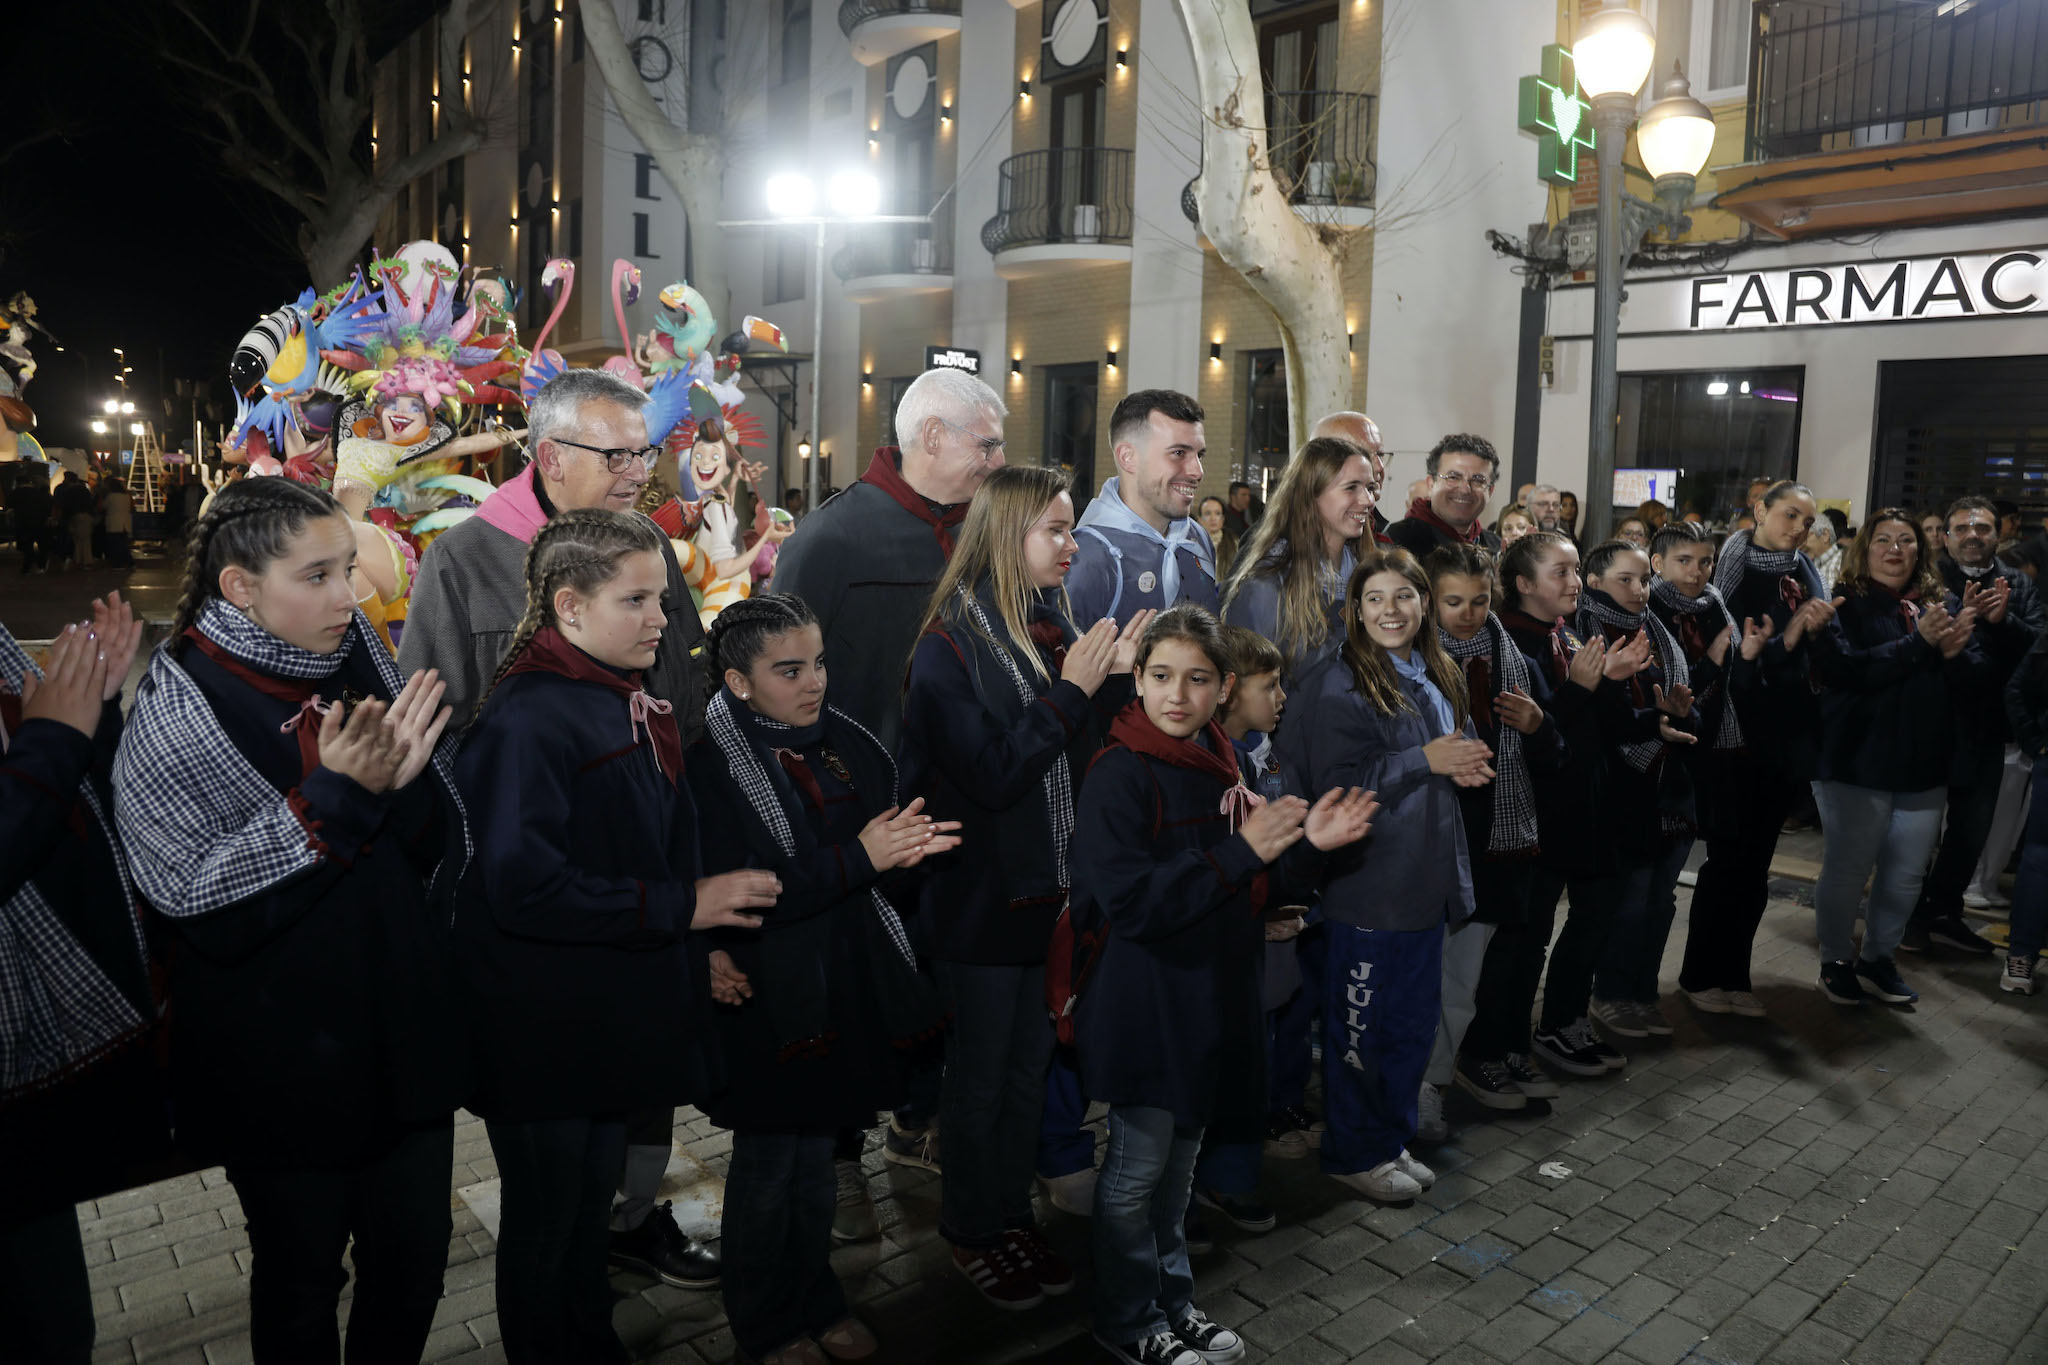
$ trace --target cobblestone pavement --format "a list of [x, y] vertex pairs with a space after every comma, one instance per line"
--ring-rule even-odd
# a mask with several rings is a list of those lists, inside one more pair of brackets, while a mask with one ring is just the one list
[[[1230, 1237], [1197, 1264], [1200, 1306], [1244, 1333], [1254, 1357], [1304, 1365], [1351, 1361], [1722, 1363], [2048, 1360], [2048, 1164], [2038, 1160], [2048, 1132], [2048, 1002], [1999, 995], [1991, 962], [1950, 957], [1904, 965], [1925, 998], [1917, 1010], [1835, 1009], [1812, 988], [1811, 911], [1780, 901], [1767, 917], [1757, 978], [1771, 1021], [1696, 1016], [1678, 1004], [1675, 1039], [1632, 1045], [1630, 1069], [1607, 1082], [1570, 1082], [1548, 1116], [1490, 1123], [1453, 1095], [1454, 1143], [1424, 1155], [1441, 1174], [1435, 1189], [1409, 1210], [1379, 1210], [1349, 1198], [1305, 1161], [1266, 1163], [1267, 1190], [1284, 1221], [1265, 1237]], [[248, 1360], [246, 1235], [233, 1193], [216, 1169], [80, 1207], [99, 1316], [98, 1361], [224, 1364]], [[987, 1308], [950, 1267], [935, 1232], [937, 1179], [882, 1163], [874, 1150], [867, 1159], [885, 1231], [880, 1243], [843, 1249], [834, 1258], [856, 1305], [882, 1336], [887, 1361], [950, 1362], [1101, 1360], [1086, 1336], [1087, 1222], [1048, 1211], [1049, 1236], [1083, 1267], [1082, 1290], [1015, 1316]], [[618, 1326], [640, 1358], [675, 1365], [733, 1358], [718, 1298], [618, 1275]], [[466, 1204], [454, 1198], [456, 1236], [428, 1360], [501, 1361], [492, 1296], [494, 1245]], [[481, 1122], [460, 1124], [451, 1191], [496, 1175]], [[691, 1155], [722, 1176], [731, 1139], [688, 1110], [676, 1133]], [[1682, 913], [1664, 978], [1671, 981], [1684, 934]], [[1538, 1174], [1551, 1161], [1571, 1170], [1562, 1180]]]

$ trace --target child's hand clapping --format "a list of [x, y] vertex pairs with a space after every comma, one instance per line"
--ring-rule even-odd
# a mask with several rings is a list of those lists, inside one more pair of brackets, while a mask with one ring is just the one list
[[1297, 796], [1281, 796], [1260, 806], [1251, 812], [1239, 829], [1238, 834], [1262, 861], [1271, 863], [1303, 836], [1305, 819], [1309, 809], [1307, 803]]
[[859, 840], [877, 872], [914, 866], [927, 856], [957, 847], [962, 840], [953, 832], [962, 827], [958, 821], [938, 822], [923, 814], [924, 798], [919, 796], [899, 812], [894, 806], [873, 818], [859, 835]]
[[1304, 834], [1314, 848], [1327, 851], [1358, 841], [1370, 831], [1372, 819], [1379, 808], [1373, 793], [1354, 788], [1347, 791], [1335, 788], [1324, 794], [1306, 814], [1303, 824]]

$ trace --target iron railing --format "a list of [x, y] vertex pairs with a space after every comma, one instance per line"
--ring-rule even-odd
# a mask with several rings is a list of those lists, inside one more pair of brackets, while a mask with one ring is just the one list
[[962, 9], [961, 0], [843, 0], [839, 9], [839, 23], [843, 34], [850, 37], [860, 24], [879, 18], [918, 15], [935, 15], [960, 16]]
[[1760, 0], [1754, 7], [1747, 120], [1747, 160], [1758, 161], [1973, 132], [2040, 121], [2048, 107], [2048, 7], [2035, 0], [1977, 0], [1973, 3], [1934, 4], [1924, 0]]
[[1000, 164], [998, 212], [981, 227], [982, 244], [991, 254], [1018, 247], [1067, 243], [1129, 244], [1132, 233], [1132, 152], [1125, 148], [1047, 148], [1012, 156]]
[[[1269, 158], [1275, 174], [1290, 203], [1300, 206], [1370, 207], [1375, 200], [1377, 169], [1371, 152], [1375, 95], [1340, 91], [1267, 91], [1266, 104]], [[1183, 188], [1180, 207], [1190, 222], [1200, 223], [1193, 179]]]
[[833, 256], [833, 269], [842, 281], [886, 275], [951, 275], [953, 270], [953, 200], [950, 194], [934, 213], [927, 203], [908, 211], [929, 213], [929, 222], [868, 224], [848, 227], [846, 244]]

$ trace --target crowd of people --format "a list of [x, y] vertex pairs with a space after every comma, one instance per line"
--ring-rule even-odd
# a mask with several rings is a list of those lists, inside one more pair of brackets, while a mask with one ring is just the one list
[[[626, 1359], [612, 1326], [609, 1265], [720, 1293], [741, 1352], [771, 1365], [869, 1359], [882, 1349], [831, 1271], [831, 1247], [880, 1235], [861, 1160], [880, 1112], [885, 1159], [941, 1173], [939, 1227], [957, 1271], [996, 1309], [1027, 1310], [1078, 1281], [1040, 1228], [1033, 1195], [1091, 1220], [1094, 1333], [1112, 1357], [1139, 1365], [1236, 1361], [1245, 1345], [1195, 1304], [1192, 1268], [1222, 1221], [1255, 1235], [1279, 1221], [1258, 1190], [1264, 1159], [1307, 1158], [1360, 1199], [1400, 1206], [1430, 1188], [1452, 1087], [1492, 1112], [1519, 1110], [1629, 1065], [1620, 1041], [1673, 1033], [1661, 967], [1693, 846], [1703, 841], [1676, 995], [1703, 1014], [1767, 1016], [1750, 967], [1778, 836], [1809, 790], [1826, 839], [1815, 914], [1817, 987], [1840, 1006], [1914, 1001], [1898, 951], [1993, 953], [1962, 913], [1993, 901], [2048, 743], [2048, 659], [2029, 575], [1999, 563], [1999, 507], [1964, 496], [1930, 530], [1910, 511], [1879, 508], [1846, 537], [1799, 482], [1757, 485], [1724, 536], [1659, 504], [1638, 510], [1640, 534], [1582, 546], [1571, 494], [1533, 485], [1489, 523], [1502, 462], [1484, 436], [1446, 435], [1398, 519], [1384, 518], [1382, 434], [1363, 413], [1323, 417], [1262, 502], [1246, 484], [1204, 499], [1205, 412], [1184, 393], [1133, 391], [1108, 423], [1115, 473], [1087, 499], [1059, 471], [1005, 462], [1003, 400], [972, 375], [934, 369], [902, 394], [891, 446], [782, 544], [772, 587], [699, 621], [668, 537], [634, 508], [654, 462], [638, 388], [600, 370], [565, 371], [530, 405], [527, 465], [424, 555], [395, 659], [357, 610], [350, 519], [329, 493], [279, 477], [235, 481], [191, 525], [183, 599], [126, 712], [120, 702], [142, 627], [112, 594], [36, 663], [0, 630], [0, 880], [11, 936], [0, 966], [0, 1155], [38, 1180], [10, 1183], [0, 1221], [11, 1339], [37, 1361], [88, 1360], [94, 1319], [74, 1208], [156, 1130], [188, 1165], [223, 1164], [247, 1215], [255, 1359], [338, 1362], [337, 1300], [352, 1242], [349, 1360], [417, 1360], [441, 1293], [455, 1109], [484, 1119], [504, 1191], [496, 1261], [499, 1327], [513, 1363]], [[687, 1238], [658, 1194], [680, 1104], [734, 1133], [718, 1246]], [[2048, 920], [2048, 804], [2032, 803], [2000, 984], [2028, 994]], [[1109, 1109], [1099, 1167], [1088, 1105]]]

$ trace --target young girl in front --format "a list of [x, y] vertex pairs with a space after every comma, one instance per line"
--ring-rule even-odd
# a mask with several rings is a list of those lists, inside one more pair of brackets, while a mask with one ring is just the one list
[[469, 855], [463, 808], [435, 745], [447, 717], [431, 669], [404, 681], [357, 606], [349, 577], [357, 545], [349, 519], [331, 496], [283, 477], [246, 479], [222, 489], [190, 532], [185, 587], [169, 638], [153, 655], [115, 761], [115, 818], [138, 888], [153, 907], [167, 946], [172, 1089], [180, 1140], [196, 1158], [224, 1164], [249, 1222], [252, 1350], [258, 1362], [339, 1361], [336, 1311], [350, 1237], [357, 1280], [346, 1333], [351, 1360], [414, 1360], [422, 1353], [439, 1299], [451, 1225], [452, 1113], [466, 1093], [460, 1023], [449, 967], [448, 899]]
[[659, 531], [646, 519], [598, 508], [561, 512], [535, 535], [525, 562], [527, 610], [460, 752], [457, 779], [477, 816], [478, 856], [458, 898], [454, 929], [468, 992], [478, 1078], [469, 1108], [484, 1119], [502, 1180], [503, 1213], [497, 1253], [497, 1306], [508, 1362], [625, 1361], [612, 1325], [607, 1263], [609, 1206], [624, 1152], [626, 1112], [701, 1101], [713, 1087], [705, 1056], [702, 972], [685, 943], [691, 928], [761, 923], [751, 911], [774, 903], [780, 884], [769, 870], [743, 870], [700, 880], [696, 815], [683, 776], [682, 738], [670, 707], [640, 687], [661, 639], [667, 578]]
[[1418, 1097], [1437, 1030], [1445, 923], [1471, 918], [1473, 902], [1457, 788], [1491, 781], [1490, 749], [1476, 737], [1467, 708], [1465, 680], [1438, 643], [1427, 577], [1412, 555], [1396, 546], [1363, 553], [1345, 593], [1347, 637], [1338, 655], [1302, 680], [1280, 742], [1283, 767], [1310, 789], [1365, 787], [1377, 792], [1383, 807], [1373, 840], [1331, 859], [1322, 879], [1325, 948], [1324, 1061], [1326, 1130], [1320, 1151], [1324, 1171], [1375, 1201], [1405, 1205], [1434, 1182], [1434, 1174], [1406, 1151], [1418, 1124]]
[[716, 991], [738, 1005], [717, 1017], [727, 1083], [706, 1110], [712, 1122], [735, 1131], [725, 1191], [722, 1241], [725, 1303], [741, 1351], [766, 1365], [802, 1365], [820, 1358], [865, 1359], [879, 1348], [870, 1330], [852, 1315], [829, 1261], [837, 1188], [833, 1159], [837, 1129], [865, 1124], [903, 1099], [907, 1051], [935, 1040], [943, 1020], [934, 989], [919, 973], [896, 903], [903, 893], [890, 874], [957, 846], [956, 823], [932, 821], [917, 799], [899, 807], [894, 760], [869, 730], [826, 702], [827, 671], [820, 626], [807, 605], [794, 595], [768, 594], [733, 602], [713, 620], [707, 643], [707, 669], [720, 683], [706, 710], [707, 733], [688, 760], [708, 872], [751, 866], [774, 871], [783, 891], [759, 931], [721, 930], [711, 960]]
[[1296, 796], [1263, 801], [1244, 788], [1231, 740], [1214, 715], [1231, 678], [1215, 619], [1200, 607], [1182, 604], [1158, 615], [1137, 643], [1137, 700], [1120, 713], [1083, 789], [1075, 848], [1075, 922], [1108, 930], [1077, 1008], [1077, 1034], [1085, 1092], [1110, 1105], [1108, 1151], [1095, 1194], [1093, 1222], [1097, 1339], [1119, 1359], [1137, 1365], [1188, 1365], [1239, 1360], [1245, 1348], [1234, 1332], [1210, 1322], [1195, 1306], [1182, 1222], [1205, 1126], [1256, 1121], [1266, 1104], [1261, 985], [1264, 917], [1287, 903], [1269, 866], [1305, 839], [1284, 873], [1305, 875], [1313, 854], [1357, 842], [1368, 830], [1373, 804], [1366, 792], [1330, 790], [1313, 808]]

